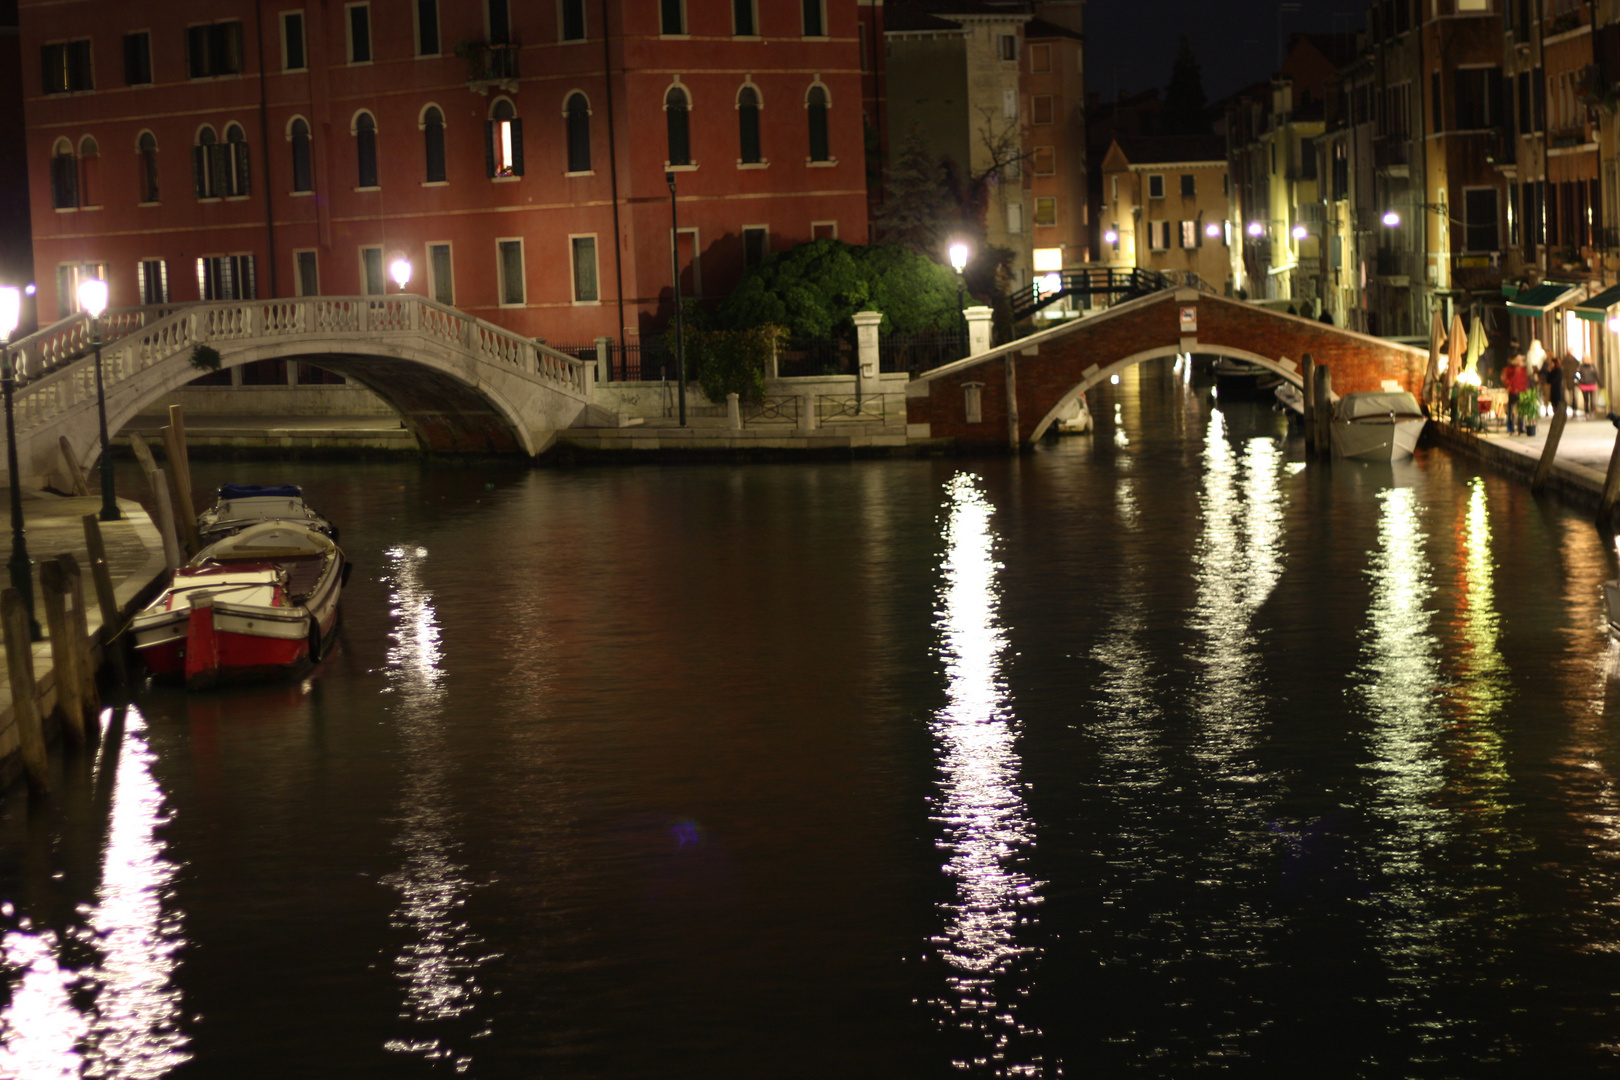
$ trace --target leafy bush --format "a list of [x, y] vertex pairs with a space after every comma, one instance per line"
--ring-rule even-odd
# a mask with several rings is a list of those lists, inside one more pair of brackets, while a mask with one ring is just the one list
[[206, 344], [199, 344], [194, 347], [190, 357], [190, 362], [192, 366], [200, 370], [208, 372], [218, 371], [221, 365], [221, 357], [219, 352]]
[[785, 329], [774, 324], [733, 330], [687, 329], [685, 333], [685, 358], [688, 369], [707, 397], [717, 403], [723, 403], [728, 393], [737, 393], [741, 401], [757, 402], [763, 399], [765, 374], [770, 357], [785, 336]]

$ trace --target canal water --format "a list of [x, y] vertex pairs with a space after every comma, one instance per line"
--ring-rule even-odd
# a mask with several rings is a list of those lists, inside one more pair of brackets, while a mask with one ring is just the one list
[[1144, 365], [1092, 397], [1098, 429], [1019, 458], [510, 470], [383, 464], [197, 465], [197, 482], [301, 480], [356, 562], [336, 651], [305, 684], [202, 694], [143, 688], [97, 757], [68, 760], [51, 803], [30, 813], [17, 790], [0, 807], [0, 1075], [26, 1077], [825, 1077], [1293, 1075], [1391, 1077], [1577, 1076], [1612, 1072], [1620, 1042], [1620, 661], [1604, 630], [1599, 583], [1617, 572], [1612, 547], [1576, 513], [1435, 451], [1403, 466], [1304, 467], [1301, 445], [1263, 405], [1221, 403], [1167, 365]]

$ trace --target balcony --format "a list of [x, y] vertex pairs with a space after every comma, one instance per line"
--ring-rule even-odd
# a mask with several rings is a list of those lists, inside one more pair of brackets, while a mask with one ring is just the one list
[[1379, 174], [1388, 177], [1408, 178], [1409, 174], [1411, 147], [1411, 141], [1404, 136], [1383, 136], [1374, 139], [1374, 165]]
[[516, 43], [492, 44], [481, 42], [461, 42], [456, 49], [456, 54], [464, 58], [468, 66], [467, 87], [486, 97], [492, 88], [511, 93], [518, 91], [519, 67], [518, 61], [520, 46]]
[[1376, 252], [1375, 271], [1378, 278], [1387, 284], [1403, 286], [1409, 283], [1409, 265], [1407, 253], [1389, 249], [1381, 249]]

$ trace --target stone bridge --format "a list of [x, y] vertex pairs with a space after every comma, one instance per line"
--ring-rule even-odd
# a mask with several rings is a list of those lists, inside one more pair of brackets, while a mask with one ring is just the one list
[[[103, 317], [101, 349], [109, 430], [115, 432], [145, 407], [199, 376], [191, 355], [199, 344], [217, 349], [223, 369], [263, 359], [298, 359], [351, 377], [392, 404], [425, 450], [444, 452], [536, 455], [549, 448], [558, 430], [588, 422], [613, 423], [613, 419], [591, 403], [595, 365], [556, 351], [483, 320], [417, 295], [210, 302], [109, 313]], [[30, 487], [67, 481], [58, 439], [64, 435], [81, 463], [99, 456], [97, 401], [89, 324], [82, 315], [51, 326], [14, 344], [18, 374], [15, 403], [20, 473]]]
[[907, 432], [909, 439], [952, 438], [960, 448], [1023, 448], [1040, 439], [1080, 394], [1134, 363], [1184, 353], [1212, 354], [1256, 363], [1300, 385], [1299, 361], [1306, 353], [1330, 371], [1337, 394], [1378, 389], [1389, 379], [1420, 396], [1429, 356], [1425, 351], [1186, 287], [1156, 293], [924, 373], [907, 386]]

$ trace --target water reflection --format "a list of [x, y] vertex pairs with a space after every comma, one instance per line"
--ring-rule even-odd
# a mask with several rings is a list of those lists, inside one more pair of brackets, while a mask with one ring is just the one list
[[1021, 929], [1034, 922], [1033, 907], [1041, 902], [1041, 885], [1020, 868], [1035, 839], [1021, 796], [1015, 726], [1000, 666], [1007, 640], [997, 617], [998, 593], [991, 506], [972, 475], [959, 474], [949, 483], [939, 627], [947, 682], [947, 701], [931, 726], [939, 751], [941, 776], [935, 819], [944, 829], [939, 845], [948, 856], [943, 869], [955, 885], [955, 897], [943, 906], [947, 921], [935, 944], [950, 969], [946, 996], [939, 1000], [949, 1027], [978, 1036], [975, 1044], [952, 1063], [958, 1068], [988, 1068], [997, 1076], [1040, 1076], [1047, 1070], [1035, 1042], [1042, 1033], [1018, 1017], [1019, 1006], [1033, 990], [1032, 948], [1020, 940]]
[[[181, 912], [164, 908], [178, 867], [167, 856], [159, 831], [169, 821], [164, 794], [151, 772], [155, 756], [146, 742], [144, 717], [130, 708], [121, 743], [110, 739], [100, 767], [113, 769], [113, 793], [95, 903], [78, 908], [79, 924], [61, 934], [35, 929], [24, 914], [0, 943], [6, 968], [13, 972], [11, 1002], [0, 1015], [0, 1077], [114, 1077], [132, 1080], [161, 1077], [190, 1058], [187, 1035], [182, 1031], [181, 994], [174, 980], [178, 951], [183, 945]], [[97, 959], [77, 968], [70, 958], [87, 954]], [[8, 903], [1, 913], [9, 920], [18, 915]]]
[[[457, 823], [444, 766], [446, 742], [442, 728], [444, 696], [440, 633], [431, 592], [422, 584], [420, 571], [429, 551], [415, 546], [392, 548], [388, 553], [391, 612], [396, 621], [386, 665], [389, 692], [398, 696], [390, 708], [408, 759], [396, 845], [404, 853], [404, 866], [383, 880], [401, 896], [390, 923], [410, 936], [393, 964], [403, 989], [404, 1007], [400, 1017], [420, 1026], [410, 1037], [386, 1041], [386, 1049], [451, 1063], [457, 1072], [467, 1072], [473, 1061], [469, 1047], [450, 1043], [462, 1030], [447, 1023], [471, 1015], [481, 990], [476, 973], [492, 957], [460, 913], [473, 886], [464, 863], [458, 861]], [[489, 1035], [487, 1027], [470, 1035], [474, 1038]]]

